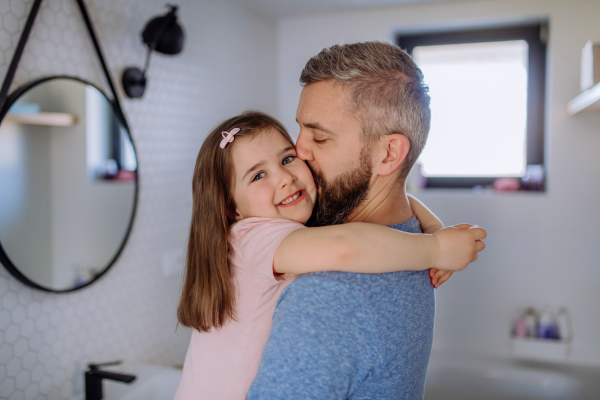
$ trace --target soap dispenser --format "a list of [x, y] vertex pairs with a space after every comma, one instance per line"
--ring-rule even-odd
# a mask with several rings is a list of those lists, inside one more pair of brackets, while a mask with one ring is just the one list
[[560, 339], [564, 341], [569, 341], [572, 335], [571, 328], [570, 319], [566, 308], [563, 307], [559, 309], [557, 318], [558, 322], [558, 331]]

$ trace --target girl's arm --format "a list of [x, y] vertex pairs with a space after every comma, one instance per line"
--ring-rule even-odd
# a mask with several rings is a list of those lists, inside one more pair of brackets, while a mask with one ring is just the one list
[[274, 259], [274, 272], [281, 273], [301, 274], [319, 271], [341, 271], [363, 273], [381, 273], [408, 270], [422, 270], [434, 267], [445, 270], [461, 270], [477, 258], [477, 252], [483, 250], [483, 242], [477, 240], [485, 238], [485, 232], [482, 228], [462, 229], [452, 227], [446, 228], [432, 235], [424, 234], [413, 234], [399, 231], [380, 225], [365, 223], [348, 223], [348, 224], [301, 229], [294, 231], [285, 237], [277, 248]]
[[[408, 199], [411, 207], [418, 220], [420, 221], [421, 227], [424, 233], [433, 233], [443, 228], [443, 224], [425, 205], [412, 195], [408, 194]], [[430, 268], [430, 274], [431, 281], [434, 287], [437, 288], [443, 283], [447, 281], [452, 275], [454, 271], [447, 271], [439, 270], [435, 268]]]
[[433, 233], [443, 228], [444, 227], [442, 221], [430, 210], [421, 202], [412, 195], [408, 194], [408, 199], [412, 210], [415, 215], [420, 222], [421, 228], [424, 233]]

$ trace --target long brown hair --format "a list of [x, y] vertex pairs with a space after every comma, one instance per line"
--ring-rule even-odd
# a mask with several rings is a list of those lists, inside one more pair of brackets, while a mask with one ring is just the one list
[[236, 206], [231, 192], [234, 172], [231, 149], [234, 142], [221, 149], [222, 132], [237, 128], [241, 129], [234, 138], [262, 133], [272, 127], [282, 134], [289, 142], [294, 143], [283, 125], [273, 117], [258, 111], [246, 111], [238, 116], [228, 119], [215, 128], [206, 138], [198, 154], [192, 181], [193, 205], [186, 264], [186, 269], [181, 298], [178, 309], [178, 320], [182, 325], [196, 329], [201, 332], [209, 331], [212, 327], [220, 328], [230, 319], [235, 318], [235, 290], [232, 273], [228, 261], [230, 227], [236, 222], [235, 215]]

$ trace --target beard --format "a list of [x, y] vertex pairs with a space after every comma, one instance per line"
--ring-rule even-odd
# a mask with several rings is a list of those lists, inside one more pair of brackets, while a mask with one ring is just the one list
[[361, 151], [359, 159], [359, 165], [354, 169], [343, 173], [330, 182], [326, 181], [321, 172], [314, 171], [307, 162], [315, 181], [320, 189], [313, 212], [309, 220], [307, 221], [306, 226], [313, 227], [333, 225], [344, 223], [347, 218], [367, 197], [370, 187], [370, 181], [372, 174], [372, 167], [370, 159], [370, 151], [366, 145]]

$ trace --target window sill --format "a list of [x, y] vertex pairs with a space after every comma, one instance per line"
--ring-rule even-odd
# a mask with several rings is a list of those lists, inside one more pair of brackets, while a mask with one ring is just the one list
[[541, 197], [546, 195], [546, 190], [525, 190], [503, 191], [495, 190], [491, 188], [425, 188], [416, 190], [412, 189], [407, 190], [408, 193], [416, 196], [423, 195], [434, 197], [470, 198], [474, 197], [489, 198], [514, 197]]

